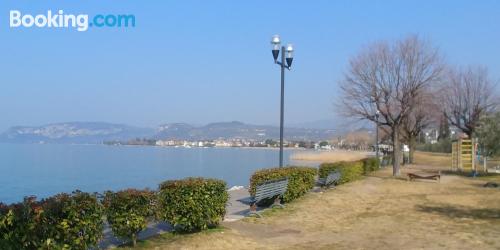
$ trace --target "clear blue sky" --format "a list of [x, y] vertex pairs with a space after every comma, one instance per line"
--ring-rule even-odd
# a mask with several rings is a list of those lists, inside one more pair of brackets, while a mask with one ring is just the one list
[[[396, 39], [415, 32], [440, 47], [450, 63], [487, 65], [493, 78], [500, 79], [500, 1], [179, 1], [1, 1], [0, 6], [0, 131], [14, 125], [39, 125], [53, 122], [72, 121], [103, 121], [152, 127], [165, 122], [185, 122], [201, 124], [209, 122], [237, 120], [258, 124], [279, 124], [279, 68], [273, 64], [269, 41], [272, 34], [280, 34], [284, 42], [292, 42], [296, 48], [293, 70], [286, 75], [286, 122], [291, 123], [335, 118], [335, 111], [332, 103], [337, 93], [337, 82], [346, 68], [348, 59], [359, 51], [363, 46], [375, 41]], [[105, 28], [82, 32], [60, 29], [9, 29], [9, 12], [14, 9], [33, 14], [62, 9], [67, 13], [108, 14], [135, 14], [137, 27], [127, 29]]]

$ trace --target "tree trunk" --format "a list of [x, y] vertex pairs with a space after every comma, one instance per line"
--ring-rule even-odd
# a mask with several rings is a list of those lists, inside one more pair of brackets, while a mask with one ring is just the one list
[[400, 174], [400, 158], [401, 154], [399, 138], [399, 131], [397, 126], [396, 126], [392, 128], [393, 152], [393, 176], [399, 176]]
[[134, 232], [134, 234], [132, 234], [132, 243], [133, 247], [135, 247], [137, 243], [137, 236]]
[[468, 139], [472, 139], [473, 130], [472, 132], [472, 130], [468, 130], [466, 131], [465, 132], [466, 136], [467, 134]]
[[409, 142], [409, 163], [412, 164], [414, 163], [414, 154], [416, 146], [416, 136], [414, 135], [410, 135]]

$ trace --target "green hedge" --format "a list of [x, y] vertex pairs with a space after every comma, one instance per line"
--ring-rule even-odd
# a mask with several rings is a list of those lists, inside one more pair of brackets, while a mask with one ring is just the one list
[[103, 208], [97, 198], [97, 194], [92, 194], [76, 191], [71, 194], [64, 194], [57, 196], [55, 202], [61, 202], [62, 204], [60, 214], [57, 214], [53, 217], [57, 220], [61, 220], [58, 226], [59, 232], [59, 237], [56, 237], [61, 244], [71, 246], [71, 249], [88, 249], [96, 246], [103, 235]]
[[342, 184], [356, 180], [369, 173], [378, 169], [379, 169], [380, 165], [378, 159], [374, 158], [368, 158], [361, 160], [357, 161], [345, 162], [345, 161], [333, 163], [324, 163], [320, 165], [319, 170], [319, 177], [323, 178], [327, 177], [330, 172], [337, 170], [341, 173], [341, 178], [337, 184]]
[[342, 184], [353, 181], [359, 179], [363, 175], [364, 171], [364, 165], [362, 161], [356, 161], [352, 162], [347, 162], [325, 163], [321, 164], [319, 168], [319, 178], [325, 178], [331, 172], [337, 170], [341, 173], [341, 177], [337, 184]]
[[388, 156], [383, 156], [382, 159], [382, 163], [381, 161], [380, 165], [386, 167], [384, 166], [388, 166], [392, 165], [392, 156], [390, 155], [386, 155]]
[[101, 203], [98, 198], [98, 194], [92, 194], [76, 191], [71, 194], [62, 193], [39, 201], [34, 197], [26, 197], [23, 202], [6, 205], [0, 202], [0, 249], [5, 250], [30, 249], [84, 249], [95, 248], [103, 235], [104, 216], [106, 217], [115, 235], [119, 237], [132, 239], [135, 244], [137, 234], [146, 228], [148, 220], [155, 215], [172, 224], [176, 230], [189, 231], [196, 231], [217, 225], [224, 218], [228, 197], [226, 183], [220, 180], [197, 178], [190, 178], [182, 180], [167, 181], [161, 184], [158, 194], [148, 190], [138, 190], [132, 189], [116, 192], [107, 191]]
[[452, 149], [452, 143], [451, 139], [441, 139], [436, 143], [432, 144], [430, 143], [424, 144], [420, 144], [416, 146], [416, 150], [428, 152], [448, 153], [451, 153]]
[[315, 177], [317, 174], [317, 168], [301, 167], [284, 167], [282, 168], [277, 168], [265, 169], [257, 171], [251, 176], [250, 183], [250, 189], [249, 191], [252, 196], [254, 196], [256, 191], [256, 186], [266, 181], [288, 177], [288, 182], [289, 180], [287, 191], [283, 197], [283, 202], [289, 202], [303, 195], [313, 188], [315, 183]]
[[12, 211], [10, 211], [8, 206], [0, 202], [0, 249], [8, 249], [7, 246], [7, 239], [11, 237], [9, 234], [11, 233], [11, 226], [12, 215]]
[[154, 207], [155, 193], [149, 190], [144, 190], [128, 189], [123, 191], [115, 192], [107, 191], [104, 196], [103, 203], [107, 220], [111, 227], [114, 234], [119, 237], [131, 240], [134, 247], [136, 244], [138, 233], [146, 229], [148, 221], [154, 214]]
[[173, 225], [176, 230], [191, 232], [192, 231], [198, 231], [212, 226], [216, 226], [224, 217], [226, 210], [226, 204], [229, 196], [226, 190], [226, 183], [222, 180], [198, 178], [188, 178], [181, 180], [172, 180], [164, 182], [159, 186], [158, 202], [159, 210], [158, 210], [160, 218]]
[[22, 203], [18, 203], [7, 206], [3, 204], [0, 209], [0, 230], [1, 234], [0, 243], [0, 249], [7, 249], [11, 250], [18, 249], [38, 249], [42, 247], [44, 241], [41, 234], [44, 230], [42, 228], [43, 224], [42, 217], [43, 212], [35, 197], [26, 197]]
[[9, 206], [2, 205], [0, 208], [0, 231], [2, 234], [0, 240], [0, 249], [87, 249], [96, 247], [99, 241], [102, 237], [103, 221], [102, 222], [103, 210], [101, 204], [99, 203], [95, 194], [90, 194], [78, 191], [76, 191], [71, 194], [60, 194], [37, 202], [35, 197], [26, 197], [22, 203], [13, 204]]
[[378, 158], [374, 157], [369, 157], [371, 158], [366, 158], [362, 160], [363, 162], [364, 174], [368, 174], [371, 172], [378, 170], [380, 167], [380, 162]]
[[[188, 179], [165, 181], [159, 185], [159, 190], [156, 195], [152, 191], [126, 190], [118, 192], [106, 192], [101, 203], [96, 194], [92, 194], [76, 191], [71, 194], [62, 193], [39, 201], [34, 197], [27, 197], [23, 202], [9, 205], [0, 203], [0, 249], [84, 249], [95, 248], [103, 235], [103, 218], [106, 217], [115, 235], [133, 240], [140, 231], [145, 229], [148, 220], [153, 214], [174, 226], [175, 230], [191, 232], [205, 229], [211, 226], [216, 226], [224, 218], [228, 196], [226, 183], [222, 180], [198, 178], [186, 178]], [[284, 167], [257, 171], [250, 179], [250, 193], [254, 196], [256, 185], [269, 180], [286, 177], [289, 181], [288, 188], [283, 198], [286, 203], [303, 195], [314, 187], [317, 168], [299, 167]]]

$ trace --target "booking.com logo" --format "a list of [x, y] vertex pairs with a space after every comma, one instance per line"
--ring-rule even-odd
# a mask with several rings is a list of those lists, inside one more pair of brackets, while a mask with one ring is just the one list
[[33, 27], [44, 28], [73, 28], [79, 31], [87, 31], [91, 27], [95, 27], [99, 28], [104, 27], [118, 27], [122, 28], [131, 27], [135, 27], [135, 15], [125, 14], [114, 15], [110, 14], [106, 15], [100, 14], [95, 15], [89, 19], [89, 14], [65, 14], [63, 10], [59, 10], [53, 13], [50, 9], [46, 14], [39, 14], [34, 16], [29, 14], [24, 14], [17, 10], [10, 10], [10, 27], [15, 28], [24, 27], [29, 28]]

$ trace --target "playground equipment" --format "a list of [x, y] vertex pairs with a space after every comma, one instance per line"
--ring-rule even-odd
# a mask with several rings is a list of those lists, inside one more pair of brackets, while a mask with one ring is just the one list
[[474, 139], [459, 139], [452, 142], [452, 171], [468, 171], [473, 172], [477, 171], [475, 162], [476, 158], [476, 153], [477, 145]]

